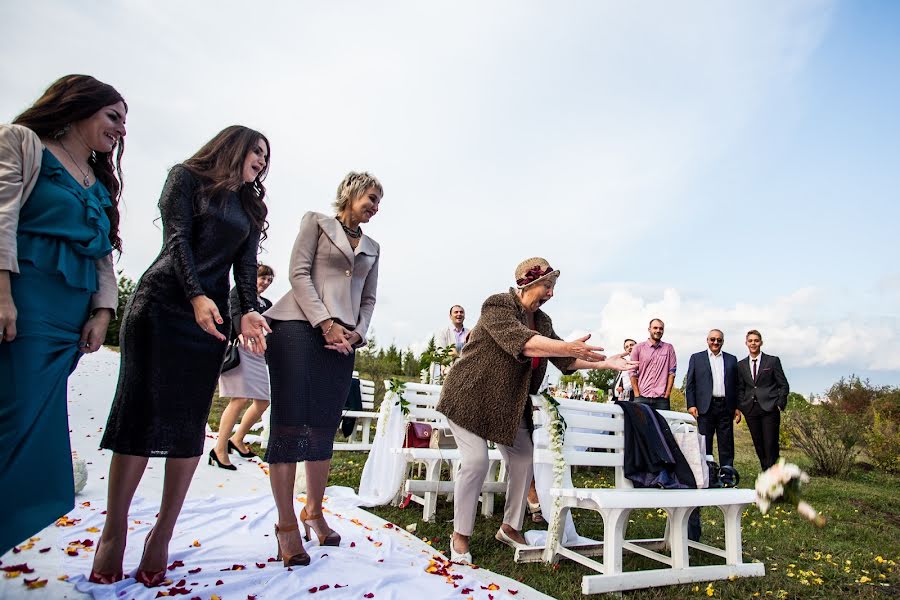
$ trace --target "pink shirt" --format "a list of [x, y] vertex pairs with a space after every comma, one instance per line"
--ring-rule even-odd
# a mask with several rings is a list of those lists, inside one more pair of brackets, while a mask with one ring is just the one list
[[638, 367], [630, 373], [637, 377], [640, 396], [653, 398], [664, 397], [669, 374], [675, 375], [676, 369], [676, 357], [674, 348], [671, 344], [661, 341], [655, 346], [651, 345], [648, 341], [643, 341], [635, 346], [631, 353], [631, 360], [639, 362]]

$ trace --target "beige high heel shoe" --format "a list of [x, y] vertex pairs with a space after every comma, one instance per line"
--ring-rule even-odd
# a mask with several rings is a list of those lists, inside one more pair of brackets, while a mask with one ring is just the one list
[[[319, 521], [325, 522], [322, 511], [317, 514], [309, 514], [304, 506], [300, 514], [300, 519], [303, 523], [307, 540], [311, 540], [310, 529], [316, 533], [320, 546], [339, 546], [341, 539], [339, 534], [329, 527], [327, 533], [323, 536], [310, 522]], [[324, 524], [327, 526], [327, 522]]]
[[305, 566], [310, 564], [310, 557], [301, 544], [301, 552], [289, 557], [283, 555], [279, 538], [278, 537], [279, 533], [286, 533], [299, 530], [299, 526], [296, 524], [280, 527], [275, 523], [275, 532], [277, 547], [276, 560], [283, 560], [284, 567], [301, 566]]

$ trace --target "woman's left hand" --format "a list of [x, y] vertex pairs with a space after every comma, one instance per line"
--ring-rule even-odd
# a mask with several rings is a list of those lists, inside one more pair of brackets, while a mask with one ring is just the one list
[[271, 329], [266, 320], [261, 314], [255, 311], [251, 311], [243, 315], [240, 323], [241, 335], [243, 339], [244, 348], [251, 352], [258, 354], [263, 354], [266, 349], [266, 344], [265, 337], [266, 333], [271, 333]]
[[354, 351], [354, 346], [362, 340], [361, 335], [355, 332], [347, 332], [344, 340], [347, 344], [332, 344], [326, 343], [325, 348], [329, 350], [335, 350], [347, 355]]
[[629, 354], [624, 352], [607, 358], [605, 368], [621, 371], [626, 371], [636, 369], [640, 364], [636, 361], [629, 360], [625, 358]]
[[83, 327], [78, 345], [79, 349], [82, 353], [92, 353], [98, 350], [105, 339], [108, 327], [112, 318], [112, 311], [109, 309], [99, 309], [88, 319]]

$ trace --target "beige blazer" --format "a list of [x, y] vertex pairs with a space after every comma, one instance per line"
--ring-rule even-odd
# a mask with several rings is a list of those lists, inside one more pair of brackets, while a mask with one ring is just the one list
[[289, 268], [289, 278], [292, 289], [275, 303], [263, 316], [277, 320], [305, 320], [315, 327], [329, 319], [334, 319], [360, 335], [361, 341], [357, 346], [365, 345], [367, 331], [375, 307], [380, 247], [374, 240], [364, 234], [355, 250], [351, 246], [340, 224], [334, 217], [308, 211], [302, 218], [299, 231], [293, 247]]
[[[15, 273], [19, 272], [17, 252], [17, 233], [19, 214], [35, 185], [39, 176], [42, 158], [43, 144], [37, 134], [24, 126], [0, 124], [0, 269]], [[98, 291], [92, 296], [91, 309], [108, 308], [115, 313], [118, 303], [118, 293], [112, 254], [96, 261], [98, 280]]]

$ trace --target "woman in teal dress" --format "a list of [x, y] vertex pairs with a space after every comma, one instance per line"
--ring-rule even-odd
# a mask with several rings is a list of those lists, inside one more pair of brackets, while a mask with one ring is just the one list
[[118, 202], [121, 191], [121, 160], [127, 105], [115, 89], [86, 75], [69, 75], [55, 82], [34, 105], [16, 118], [13, 125], [0, 125], [0, 335], [0, 484], [0, 488], [14, 494], [15, 499], [0, 515], [0, 555], [74, 508], [74, 487], [67, 412], [67, 380], [82, 354], [98, 350], [117, 305], [117, 288], [112, 262], [112, 249], [122, 250], [118, 230]]

